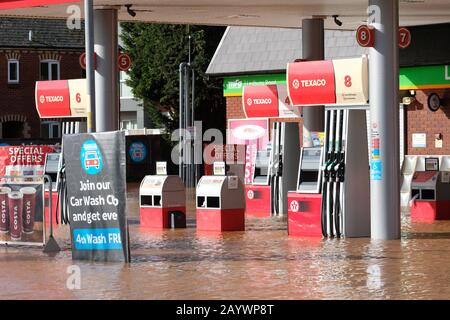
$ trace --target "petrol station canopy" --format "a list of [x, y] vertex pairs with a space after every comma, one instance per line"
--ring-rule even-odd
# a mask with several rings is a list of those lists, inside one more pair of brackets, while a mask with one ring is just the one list
[[[367, 21], [367, 14], [368, 0], [245, 0], [144, 0], [94, 0], [94, 8], [119, 8], [119, 21], [139, 21], [161, 23], [188, 24], [257, 26], [299, 28], [303, 19], [314, 17], [325, 17], [325, 29], [353, 30]], [[59, 0], [7, 0], [0, 2], [0, 16], [52, 18], [68, 18], [67, 7], [71, 3], [83, 6], [83, 1]], [[400, 25], [407, 26], [450, 22], [450, 0], [400, 0]], [[129, 14], [125, 5], [132, 4], [132, 10], [137, 14], [133, 17]], [[342, 22], [342, 26], [338, 26], [334, 21], [332, 15], [339, 15], [338, 19]]]

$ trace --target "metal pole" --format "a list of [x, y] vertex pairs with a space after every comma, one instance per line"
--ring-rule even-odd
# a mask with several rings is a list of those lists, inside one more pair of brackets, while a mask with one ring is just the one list
[[198, 137], [198, 133], [194, 125], [195, 125], [195, 72], [191, 65], [191, 113], [191, 127], [192, 125], [194, 135], [193, 139], [193, 143], [191, 145], [191, 162], [193, 167], [192, 178], [193, 182], [193, 186], [195, 187], [197, 183], [197, 165], [195, 161], [195, 146], [196, 140]]
[[183, 155], [182, 155], [184, 143], [183, 140], [183, 101], [184, 97], [183, 88], [183, 72], [184, 64], [186, 63], [180, 63], [179, 68], [179, 132], [179, 145], [181, 149], [179, 153], [179, 176], [183, 181]]
[[[189, 126], [189, 115], [190, 117], [189, 108], [189, 69], [188, 65], [186, 65], [184, 71], [184, 113], [185, 117], [184, 121], [185, 129], [188, 130]], [[188, 160], [190, 156], [190, 139], [185, 139], [185, 149], [184, 147], [185, 154], [184, 161], [185, 159], [186, 177], [186, 184], [189, 188], [191, 186], [190, 181], [190, 164]]]
[[119, 107], [118, 74], [117, 64], [118, 44], [118, 9], [95, 9], [94, 14], [96, 25], [94, 32], [95, 34], [95, 51], [97, 54], [97, 66], [95, 74], [96, 96], [96, 132], [114, 131], [119, 129], [119, 115], [120, 111]]
[[[302, 59], [307, 60], [324, 60], [324, 20], [321, 18], [313, 18], [311, 19], [306, 19], [302, 20]], [[315, 106], [311, 107], [303, 107], [303, 140], [302, 144], [304, 147], [308, 147], [312, 146], [312, 142], [310, 133], [314, 131], [324, 131], [324, 117], [325, 115], [323, 106]]]
[[400, 189], [399, 144], [399, 103], [398, 99], [399, 81], [398, 23], [399, 7], [398, 0], [369, 0], [369, 4], [378, 14], [372, 24], [375, 29], [375, 47], [370, 49], [369, 67], [371, 132], [372, 140], [379, 139], [379, 152], [371, 152], [371, 239], [400, 239]]
[[87, 123], [87, 133], [95, 132], [96, 115], [95, 108], [95, 85], [94, 54], [94, 33], [93, 10], [93, 0], [84, 0], [85, 10], [85, 33], [86, 67], [87, 93], [89, 97], [90, 106], [90, 110], [88, 114]]

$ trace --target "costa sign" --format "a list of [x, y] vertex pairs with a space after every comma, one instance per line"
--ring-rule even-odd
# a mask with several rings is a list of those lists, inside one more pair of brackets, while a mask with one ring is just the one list
[[52, 118], [81, 117], [87, 117], [88, 105], [89, 102], [87, 98], [86, 89], [86, 79], [76, 79], [74, 80], [39, 81], [37, 81], [35, 89], [35, 100], [36, 108], [40, 118]]
[[301, 117], [298, 107], [291, 106], [290, 103], [285, 85], [257, 85], [253, 86], [244, 86], [242, 99], [244, 112], [247, 118], [262, 118], [260, 117], [269, 118], [273, 117], [292, 118], [297, 118]]
[[287, 67], [287, 82], [288, 96], [292, 105], [314, 105], [337, 104], [366, 104], [368, 101], [368, 71], [367, 56], [361, 58], [333, 60], [313, 61], [289, 63]]

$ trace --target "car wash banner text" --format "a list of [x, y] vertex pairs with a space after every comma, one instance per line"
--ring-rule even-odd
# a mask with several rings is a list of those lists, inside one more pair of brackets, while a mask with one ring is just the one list
[[108, 261], [117, 261], [130, 262], [128, 228], [126, 217], [126, 174], [125, 136], [123, 132], [106, 132], [104, 133], [67, 135], [63, 136], [63, 152], [66, 169], [67, 189], [72, 245], [72, 255], [74, 260]]

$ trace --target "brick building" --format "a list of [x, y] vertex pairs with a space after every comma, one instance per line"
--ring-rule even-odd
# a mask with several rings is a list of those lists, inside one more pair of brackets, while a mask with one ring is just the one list
[[[450, 24], [435, 24], [437, 25], [410, 27], [412, 42], [409, 48], [400, 50], [400, 103], [405, 102], [400, 108], [400, 142], [401, 154], [450, 154], [450, 42], [446, 40], [450, 31]], [[227, 119], [245, 119], [242, 104], [242, 89], [244, 84], [285, 84], [286, 64], [300, 58], [302, 50], [301, 29], [260, 28], [250, 27], [229, 27], [225, 33], [207, 70], [207, 74], [224, 78], [224, 95], [227, 101]], [[325, 30], [325, 59], [331, 59], [362, 56], [370, 51], [358, 46], [354, 31], [337, 31]], [[428, 106], [428, 101], [433, 92], [439, 96], [440, 106], [437, 111], [432, 111]], [[269, 121], [294, 121], [285, 119], [272, 119]], [[420, 141], [413, 137], [425, 139], [425, 145]]]
[[0, 18], [0, 139], [32, 139], [59, 138], [61, 130], [61, 121], [57, 119], [51, 120], [40, 120], [35, 107], [35, 81], [44, 80], [75, 79], [84, 77], [84, 73], [79, 64], [79, 56], [84, 50], [84, 30], [71, 30], [67, 28], [65, 20], [45, 20], [10, 18]]

